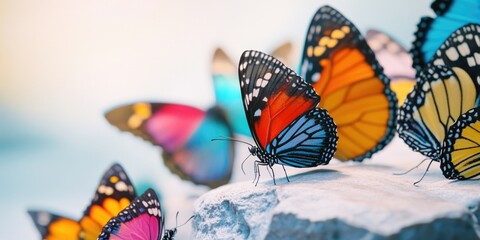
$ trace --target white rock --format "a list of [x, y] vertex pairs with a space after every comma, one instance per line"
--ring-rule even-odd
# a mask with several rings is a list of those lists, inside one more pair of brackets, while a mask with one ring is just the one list
[[[193, 239], [200, 239], [478, 239], [480, 234], [477, 218], [480, 218], [480, 196], [479, 181], [451, 181], [443, 178], [435, 163], [424, 181], [416, 187], [411, 184], [423, 173], [421, 169], [412, 174], [397, 176], [391, 174], [403, 170], [394, 164], [383, 165], [368, 161], [364, 163], [335, 164], [317, 168], [311, 171], [291, 176], [288, 184], [284, 178], [278, 180], [274, 186], [267, 173], [262, 173], [262, 180], [256, 188], [251, 182], [245, 182], [227, 185], [211, 191], [199, 198], [195, 204], [195, 217], [193, 221]], [[283, 172], [276, 170], [277, 176]]]

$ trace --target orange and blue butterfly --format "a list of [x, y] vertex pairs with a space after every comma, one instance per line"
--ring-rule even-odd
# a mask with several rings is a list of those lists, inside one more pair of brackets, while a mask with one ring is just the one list
[[479, 124], [478, 115], [478, 108], [480, 104], [480, 85], [478, 81], [480, 70], [480, 61], [477, 60], [480, 55], [480, 24], [467, 24], [453, 32], [434, 54], [428, 65], [419, 72], [417, 83], [399, 110], [399, 122], [398, 129], [399, 135], [409, 147], [435, 161], [441, 162], [441, 168], [445, 177], [452, 179], [464, 179], [473, 178], [480, 175], [480, 163], [477, 157], [480, 153], [480, 146], [478, 142], [480, 134], [477, 130]]
[[[234, 133], [249, 137], [251, 136], [247, 121], [243, 110], [242, 99], [238, 83], [238, 78], [236, 66], [226, 53], [221, 48], [217, 48], [215, 51], [212, 62], [212, 76], [216, 102], [218, 106], [223, 107], [232, 126]], [[271, 54], [278, 59], [284, 62], [290, 63], [292, 58], [292, 43], [287, 42], [274, 49]]]
[[437, 50], [446, 40], [452, 32], [466, 24], [471, 23], [475, 23], [480, 24], [480, 1], [476, 0], [435, 0], [431, 5], [432, 10], [437, 14], [434, 18], [430, 17], [422, 17], [417, 26], [417, 30], [415, 33], [415, 38], [412, 44], [411, 52], [413, 56], [413, 67], [418, 71], [424, 68], [431, 60]]
[[251, 133], [256, 145], [251, 145], [249, 148], [251, 155], [259, 157], [254, 166], [257, 183], [260, 175], [259, 166], [265, 166], [272, 170], [274, 183], [275, 185], [275, 176], [272, 166], [278, 164], [301, 168], [313, 167], [328, 164], [336, 149], [337, 137], [335, 124], [327, 111], [317, 107], [320, 98], [315, 92], [312, 87], [293, 71], [272, 56], [258, 51], [250, 50], [242, 54], [239, 64], [239, 80], [245, 113]]
[[41, 210], [27, 210], [41, 235], [42, 239], [56, 239], [60, 240], [71, 239], [78, 239], [91, 240], [96, 239], [100, 233], [103, 226], [108, 222], [111, 217], [115, 216], [124, 208], [129, 205], [136, 196], [135, 190], [126, 173], [119, 164], [113, 164], [106, 172], [103, 176], [96, 190], [93, 200], [84, 212], [83, 216], [79, 221]]
[[335, 158], [342, 161], [362, 161], [385, 147], [394, 138], [397, 115], [397, 97], [390, 87], [390, 79], [383, 73], [383, 69], [377, 61], [374, 54], [356, 27], [338, 11], [329, 6], [323, 6], [315, 14], [307, 31], [301, 66], [301, 74], [307, 83], [311, 84], [316, 92], [322, 99], [319, 103], [319, 107], [326, 109], [334, 120], [336, 124], [339, 138]]
[[206, 111], [187, 105], [170, 103], [138, 102], [117, 107], [106, 113], [105, 117], [110, 124], [123, 131], [129, 132], [161, 148], [164, 162], [169, 169], [183, 179], [188, 180], [194, 183], [214, 188], [227, 183], [231, 178], [234, 155], [234, 149], [233, 142], [225, 141], [211, 142], [215, 138], [222, 137], [231, 138], [233, 134], [232, 128], [223, 109], [217, 106], [212, 107]]
[[413, 88], [416, 82], [415, 75], [416, 73], [412, 66], [412, 59], [410, 55], [407, 51], [401, 44], [385, 33], [378, 30], [370, 29], [365, 33], [365, 38], [368, 44], [373, 51], [380, 65], [384, 68], [384, 72], [391, 81], [391, 88], [396, 94], [399, 103], [403, 103], [407, 95]]

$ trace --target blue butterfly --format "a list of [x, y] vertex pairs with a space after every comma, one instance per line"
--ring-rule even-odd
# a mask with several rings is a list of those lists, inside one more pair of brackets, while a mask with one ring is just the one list
[[423, 17], [417, 25], [418, 29], [415, 33], [415, 39], [412, 46], [411, 52], [413, 56], [413, 67], [418, 71], [425, 67], [427, 63], [431, 60], [437, 50], [444, 41], [449, 37], [452, 32], [466, 24], [471, 23], [480, 23], [480, 1], [476, 0], [436, 0], [431, 5], [431, 7], [437, 16], [435, 18], [429, 17]]

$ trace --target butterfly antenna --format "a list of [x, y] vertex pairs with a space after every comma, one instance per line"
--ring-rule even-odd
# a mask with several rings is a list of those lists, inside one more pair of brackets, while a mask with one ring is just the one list
[[417, 165], [410, 169], [405, 172], [401, 173], [393, 173], [393, 175], [403, 175], [407, 174], [417, 168], [421, 165], [430, 158], [426, 158], [424, 159]]
[[210, 140], [213, 141], [231, 141], [243, 143], [249, 145], [251, 147], [253, 147], [253, 145], [247, 142], [237, 139], [229, 137], [221, 136], [223, 138], [215, 138]]
[[[183, 226], [189, 222], [194, 216], [193, 214], [189, 219], [185, 221], [182, 225], [178, 226], [178, 228]], [[178, 217], [178, 212], [177, 215]]]
[[416, 184], [420, 183], [423, 179], [428, 171], [433, 161], [433, 159], [432, 159], [427, 167], [427, 168], [424, 173], [420, 180], [416, 181], [418, 182], [413, 183], [414, 186], [416, 186]]
[[252, 154], [251, 154], [247, 156], [248, 157], [244, 159], [241, 165], [241, 169], [245, 176], [246, 174], [243, 167], [244, 163]]

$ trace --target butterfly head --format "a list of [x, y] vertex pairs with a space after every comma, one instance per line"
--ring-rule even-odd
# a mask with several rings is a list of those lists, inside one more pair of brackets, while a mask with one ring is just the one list
[[177, 229], [178, 228], [174, 228], [172, 229], [166, 229], [164, 233], [164, 235], [162, 239], [165, 240], [173, 240], [175, 235], [176, 235]]
[[252, 156], [256, 156], [258, 151], [258, 148], [256, 146], [252, 146], [248, 148]]

